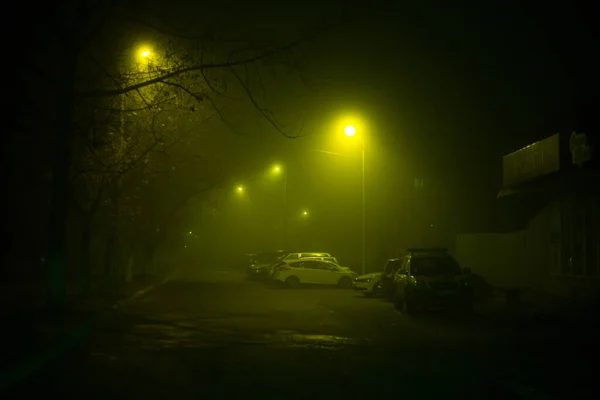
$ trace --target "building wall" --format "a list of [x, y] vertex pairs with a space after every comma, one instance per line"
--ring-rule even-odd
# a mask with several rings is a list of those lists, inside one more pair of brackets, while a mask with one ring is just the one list
[[463, 267], [469, 267], [475, 273], [481, 276], [492, 285], [500, 287], [522, 287], [533, 288], [541, 285], [544, 279], [549, 273], [551, 268], [556, 268], [561, 256], [556, 253], [557, 244], [552, 243], [556, 236], [556, 232], [560, 230], [560, 210], [558, 204], [552, 203], [546, 207], [530, 221], [527, 228], [523, 230], [504, 233], [479, 233], [458, 235], [456, 242], [456, 251], [457, 259]]
[[507, 233], [480, 233], [459, 235], [456, 239], [456, 257], [463, 267], [470, 267], [473, 272], [481, 276], [493, 286], [502, 287], [520, 287], [542, 292], [571, 296], [578, 294], [582, 297], [593, 295], [600, 286], [600, 222], [597, 201], [562, 199], [549, 204], [530, 220], [526, 229]]
[[525, 243], [525, 251], [523, 255], [526, 264], [525, 268], [527, 272], [525, 285], [532, 288], [538, 289], [542, 287], [546, 278], [551, 274], [559, 269], [560, 261], [560, 249], [561, 215], [560, 202], [556, 201], [551, 203], [541, 210], [529, 223], [525, 233], [526, 238]]
[[458, 235], [456, 239], [456, 257], [461, 266], [470, 268], [474, 274], [480, 275], [490, 284], [497, 287], [506, 287], [524, 284], [526, 273], [526, 264], [523, 256], [526, 252], [526, 230], [507, 233], [479, 233]]

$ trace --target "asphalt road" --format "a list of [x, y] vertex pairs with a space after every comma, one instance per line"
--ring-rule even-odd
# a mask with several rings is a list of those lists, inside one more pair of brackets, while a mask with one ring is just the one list
[[472, 398], [573, 398], [573, 389], [589, 398], [595, 379], [594, 369], [583, 369], [579, 343], [570, 343], [548, 331], [520, 330], [487, 316], [475, 314], [469, 317], [441, 314], [410, 318], [396, 312], [392, 304], [382, 299], [367, 298], [351, 290], [312, 287], [289, 290], [246, 281], [240, 276], [225, 274], [177, 279], [153, 291], [133, 304], [105, 319], [84, 344], [14, 389], [2, 398], [30, 398], [41, 395], [67, 399], [154, 398], [187, 398], [241, 396], [264, 399], [303, 398], [404, 398], [413, 399], [455, 396]]

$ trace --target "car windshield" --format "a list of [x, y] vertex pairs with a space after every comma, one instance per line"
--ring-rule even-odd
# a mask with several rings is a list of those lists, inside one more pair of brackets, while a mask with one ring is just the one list
[[417, 258], [413, 258], [411, 262], [411, 274], [414, 275], [426, 276], [441, 275], [455, 275], [460, 274], [460, 265], [451, 257], [419, 257]]

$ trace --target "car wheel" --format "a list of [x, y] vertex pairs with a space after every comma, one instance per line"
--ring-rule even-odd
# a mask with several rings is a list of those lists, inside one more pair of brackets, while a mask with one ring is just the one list
[[395, 286], [389, 286], [385, 292], [385, 295], [388, 300], [394, 301], [396, 297], [397, 290]]
[[380, 293], [383, 289], [380, 285], [381, 285], [381, 282], [375, 282], [372, 288], [372, 295], [375, 295]]
[[396, 294], [394, 294], [392, 298], [392, 300], [396, 309], [399, 311], [404, 312], [405, 310], [405, 304], [404, 299]]
[[407, 315], [412, 316], [416, 316], [418, 312], [418, 308], [414, 301], [415, 300], [409, 300], [407, 297], [404, 302], [404, 311]]
[[406, 294], [401, 296], [396, 293], [393, 298], [393, 301], [396, 309], [400, 311], [405, 315], [414, 316], [417, 314], [417, 309], [416, 305], [412, 299], [411, 301]]
[[343, 277], [339, 280], [338, 284], [338, 288], [342, 288], [346, 289], [351, 287], [352, 283], [352, 282], [351, 278], [347, 277]]
[[288, 288], [297, 288], [299, 285], [299, 279], [295, 276], [288, 276], [290, 277], [286, 278], [285, 283]]

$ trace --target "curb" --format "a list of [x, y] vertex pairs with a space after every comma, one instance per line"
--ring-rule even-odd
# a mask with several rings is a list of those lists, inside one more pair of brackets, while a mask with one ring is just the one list
[[0, 372], [0, 392], [3, 392], [17, 384], [41, 369], [80, 343], [90, 335], [103, 317], [112, 311], [125, 307], [149, 292], [166, 283], [173, 278], [175, 274], [171, 274], [166, 278], [159, 282], [136, 292], [128, 298], [118, 302], [112, 306], [107, 310], [103, 310], [67, 334], [55, 345], [21, 362], [9, 369]]

